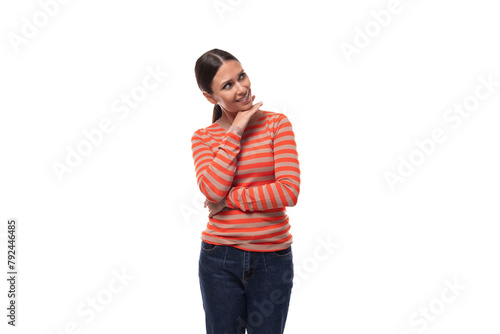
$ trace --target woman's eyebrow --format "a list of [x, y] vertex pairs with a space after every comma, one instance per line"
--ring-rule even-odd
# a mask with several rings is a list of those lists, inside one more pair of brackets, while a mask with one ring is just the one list
[[[227, 80], [222, 83], [220, 87], [221, 87], [221, 88], [225, 86], [225, 84], [233, 80], [231, 79], [229, 80]], [[237, 76], [239, 77], [244, 71], [243, 69]]]

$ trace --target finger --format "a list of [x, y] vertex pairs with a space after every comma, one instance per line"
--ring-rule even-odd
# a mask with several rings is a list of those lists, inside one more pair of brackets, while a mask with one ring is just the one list
[[263, 105], [263, 101], [259, 101], [261, 102], [258, 102], [254, 105], [253, 106], [250, 110], [250, 112], [253, 112], [257, 110]]
[[262, 110], [260, 110], [260, 105], [261, 107], [263, 103], [264, 102], [260, 101], [251, 108], [248, 112], [249, 117], [253, 120], [257, 119], [261, 116], [262, 112]]

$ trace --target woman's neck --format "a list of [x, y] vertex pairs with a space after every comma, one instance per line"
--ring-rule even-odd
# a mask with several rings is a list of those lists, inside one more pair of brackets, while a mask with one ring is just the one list
[[222, 114], [220, 118], [216, 121], [220, 126], [227, 130], [228, 130], [234, 121], [238, 112], [235, 114], [230, 113], [223, 109], [222, 110]]
[[[239, 111], [234, 114], [223, 109], [222, 110], [222, 114], [220, 118], [216, 121], [216, 123], [227, 131], [232, 124], [233, 124], [234, 120], [239, 112]], [[261, 115], [262, 117], [262, 110], [259, 110], [251, 117], [248, 123], [249, 124], [254, 124]]]

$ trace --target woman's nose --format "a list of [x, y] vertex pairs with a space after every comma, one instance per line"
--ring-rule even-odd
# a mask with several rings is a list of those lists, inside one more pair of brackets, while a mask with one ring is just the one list
[[239, 94], [244, 93], [246, 89], [245, 88], [241, 83], [237, 83], [236, 86], [236, 92]]

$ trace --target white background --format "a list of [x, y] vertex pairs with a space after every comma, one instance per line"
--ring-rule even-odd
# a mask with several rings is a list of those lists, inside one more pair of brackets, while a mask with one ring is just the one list
[[[201, 232], [208, 219], [196, 183], [190, 140], [194, 131], [211, 124], [213, 106], [203, 98], [194, 77], [195, 60], [205, 52], [216, 47], [236, 55], [249, 75], [257, 101], [264, 100], [263, 109], [287, 114], [294, 128], [302, 176], [298, 205], [289, 209], [296, 276], [285, 333], [498, 333], [500, 287], [498, 227], [499, 219], [499, 85], [457, 127], [443, 118], [449, 108], [472, 98], [483, 77], [500, 82], [498, 33], [500, 22], [492, 1], [403, 1], [382, 28], [370, 12], [380, 13], [390, 7], [390, 1], [306, 1], [221, 0], [227, 7], [217, 12], [214, 1], [69, 1], [55, 9], [54, 2], [26, 0], [0, 4], [2, 34], [0, 72], [0, 157], [1, 278], [6, 276], [6, 219], [18, 218], [18, 327], [7, 326], [7, 280], [0, 283], [1, 333], [64, 333], [67, 326], [76, 328], [65, 333], [205, 333], [204, 317], [197, 273]], [[115, 125], [82, 161], [59, 179], [52, 164], [65, 164], [69, 147], [74, 149], [87, 139], [82, 132], [96, 129], [105, 118]], [[391, 190], [384, 173], [398, 173], [400, 159], [419, 155], [416, 140], [430, 139], [435, 128], [443, 129], [445, 139]], [[148, 68], [169, 73], [123, 120], [111, 106], [142, 83]], [[39, 29], [16, 47], [12, 36], [20, 37], [37, 18]], [[342, 52], [341, 43], [361, 46], [349, 58]], [[53, 16], [43, 23], [42, 4], [52, 3]], [[116, 271], [131, 277], [124, 286], [112, 280]], [[102, 310], [91, 312], [88, 301], [100, 297]], [[456, 295], [447, 290], [446, 280], [461, 286]], [[359, 30], [372, 29], [365, 46]], [[113, 294], [107, 290], [110, 282], [122, 290]], [[339, 243], [329, 254], [323, 245]], [[449, 303], [441, 301], [443, 290]], [[420, 312], [429, 311], [427, 320]]]

